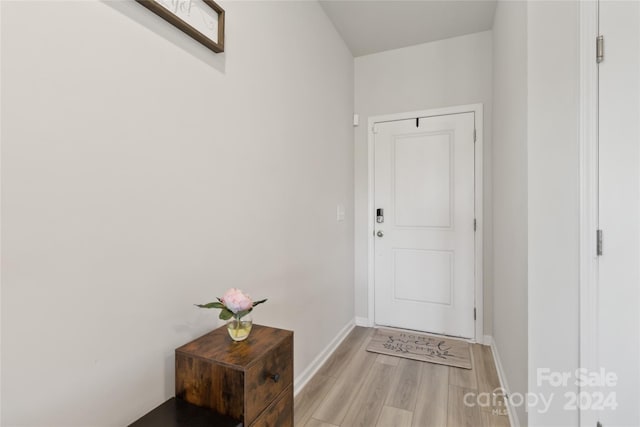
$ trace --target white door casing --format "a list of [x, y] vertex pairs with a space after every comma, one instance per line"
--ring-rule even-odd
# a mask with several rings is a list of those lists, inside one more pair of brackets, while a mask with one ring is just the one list
[[[481, 340], [482, 336], [481, 176], [482, 170], [481, 151], [482, 105], [474, 105], [370, 118], [370, 180], [369, 315], [370, 323], [431, 332]], [[384, 224], [375, 223], [375, 211], [379, 208], [384, 209]], [[478, 136], [474, 145], [474, 129]], [[478, 230], [474, 233], [474, 217]], [[376, 235], [380, 230], [382, 237]]]

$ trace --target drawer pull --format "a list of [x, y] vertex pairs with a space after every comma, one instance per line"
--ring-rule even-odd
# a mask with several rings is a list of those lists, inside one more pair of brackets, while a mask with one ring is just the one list
[[273, 374], [268, 377], [269, 378], [275, 382], [273, 383], [278, 383], [280, 379], [280, 375], [276, 373], [277, 374]]

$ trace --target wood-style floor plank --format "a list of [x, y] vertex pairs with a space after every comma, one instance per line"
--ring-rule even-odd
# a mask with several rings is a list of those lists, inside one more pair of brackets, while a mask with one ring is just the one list
[[399, 361], [403, 359], [397, 357], [380, 354], [378, 354], [376, 361], [379, 363], [388, 364], [394, 366], [398, 366]]
[[375, 426], [387, 395], [389, 391], [389, 378], [391, 378], [396, 368], [395, 366], [382, 363], [374, 363], [363, 383], [362, 387], [356, 398], [353, 402], [347, 413], [342, 425], [354, 427], [368, 427]]
[[464, 395], [469, 392], [476, 394], [483, 392], [492, 393], [501, 386], [490, 347], [473, 344], [471, 350], [472, 370], [369, 353], [366, 348], [374, 330], [369, 328], [355, 328], [295, 399], [295, 427], [452, 427], [509, 427], [509, 421], [499, 396], [491, 395], [491, 399], [499, 400], [497, 408], [464, 405]]
[[509, 417], [505, 415], [495, 415], [490, 412], [480, 410], [481, 414], [482, 424], [483, 427], [510, 427]]
[[442, 427], [447, 425], [449, 374], [450, 368], [447, 366], [423, 362], [421, 365], [420, 379], [412, 424], [413, 427]]
[[384, 406], [381, 412], [377, 422], [376, 427], [402, 427], [411, 426], [413, 416], [413, 412], [400, 409], [388, 406]]
[[478, 390], [482, 392], [491, 392], [500, 387], [499, 377], [498, 376], [493, 359], [490, 347], [482, 345], [476, 344], [471, 346], [474, 360], [477, 368], [475, 370], [478, 386]]
[[331, 389], [318, 407], [313, 413], [312, 418], [337, 425], [341, 425], [351, 404], [357, 397], [364, 380], [376, 359], [376, 354], [367, 352], [366, 347], [367, 341], [365, 340], [350, 360], [342, 375], [337, 380]]
[[505, 408], [505, 404], [503, 391], [501, 387], [495, 364], [493, 360], [493, 355], [490, 347], [476, 344], [472, 346], [473, 355], [477, 368], [475, 370], [478, 383], [478, 393], [488, 393], [490, 396], [490, 406], [480, 406], [480, 410], [496, 413], [503, 413]]
[[305, 425], [310, 418], [313, 412], [315, 411], [334, 384], [337, 379], [326, 376], [316, 374], [306, 385], [302, 391], [297, 395], [294, 401], [294, 419], [295, 425]]
[[337, 378], [341, 376], [344, 370], [353, 356], [373, 332], [372, 328], [365, 328], [356, 326], [331, 355], [319, 370], [317, 374], [330, 377]]
[[390, 391], [386, 400], [386, 405], [403, 410], [412, 411], [415, 409], [418, 385], [420, 383], [421, 371], [421, 366], [424, 362], [401, 358], [398, 362], [396, 373], [391, 380], [391, 384]]
[[312, 418], [308, 420], [306, 424], [303, 425], [306, 427], [339, 427], [332, 424], [326, 423]]
[[478, 427], [481, 422], [481, 412], [478, 406], [465, 405], [464, 400], [465, 393], [477, 393], [477, 391], [464, 388], [453, 385], [449, 385], [448, 413], [447, 418], [447, 427]]
[[474, 359], [474, 355], [472, 351], [470, 351], [470, 356], [472, 365], [472, 369], [466, 369], [460, 368], [450, 367], [449, 384], [464, 388], [473, 389], [477, 389], [478, 386], [476, 377], [475, 368], [476, 363]]

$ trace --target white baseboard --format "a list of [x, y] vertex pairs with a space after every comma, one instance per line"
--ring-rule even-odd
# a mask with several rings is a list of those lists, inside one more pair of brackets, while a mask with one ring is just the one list
[[[506, 377], [500, 357], [496, 346], [493, 337], [489, 335], [485, 335], [484, 338], [485, 344], [491, 347], [492, 352], [498, 375], [501, 386], [505, 394], [510, 395], [511, 393], [510, 389], [508, 385]], [[512, 408], [508, 398], [505, 401], [505, 402], [510, 423], [511, 427], [520, 427], [520, 423], [517, 415], [513, 407]]]
[[370, 327], [374, 325], [370, 324], [369, 319], [368, 317], [355, 317], [355, 326]]
[[294, 379], [294, 397], [298, 394], [315, 374], [353, 329], [355, 326], [354, 320], [350, 320], [339, 332], [335, 338], [328, 344], [310, 364], [305, 370]]
[[483, 344], [488, 346], [492, 346], [493, 340], [492, 336], [490, 335], [484, 335], [483, 337], [483, 341], [479, 344]]

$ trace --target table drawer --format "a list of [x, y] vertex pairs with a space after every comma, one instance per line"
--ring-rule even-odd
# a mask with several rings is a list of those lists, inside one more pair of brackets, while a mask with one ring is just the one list
[[262, 413], [249, 427], [293, 427], [293, 386], [291, 383], [288, 388], [279, 396], [277, 400]]
[[293, 362], [292, 358], [293, 350], [293, 342], [292, 335], [282, 342], [282, 344], [249, 368], [246, 373], [245, 380], [245, 418], [249, 424], [268, 406], [281, 394], [283, 390], [293, 383]]

